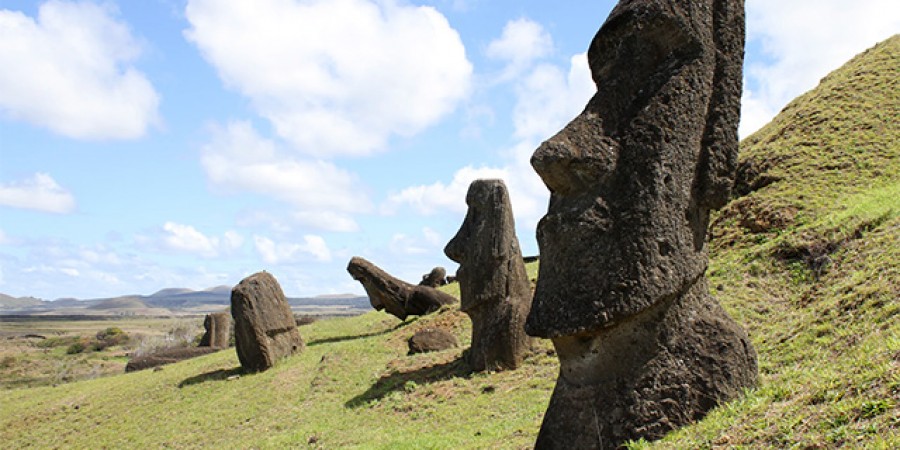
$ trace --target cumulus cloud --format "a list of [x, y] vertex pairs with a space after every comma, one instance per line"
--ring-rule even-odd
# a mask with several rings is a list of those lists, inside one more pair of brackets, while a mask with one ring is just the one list
[[488, 178], [508, 178], [508, 173], [505, 169], [484, 167], [478, 168], [468, 166], [459, 170], [455, 173], [451, 182], [447, 184], [439, 181], [429, 185], [423, 185], [408, 187], [397, 193], [389, 195], [388, 199], [382, 206], [382, 212], [386, 214], [394, 214], [403, 207], [410, 207], [421, 214], [429, 215], [444, 211], [465, 212], [467, 208], [465, 202], [466, 193], [471, 182], [477, 179]]
[[237, 232], [227, 231], [221, 237], [205, 235], [194, 227], [173, 222], [166, 222], [163, 227], [162, 245], [169, 250], [194, 254], [205, 257], [215, 257], [225, 253], [229, 253], [241, 247], [243, 239]]
[[37, 173], [30, 178], [22, 181], [0, 184], [0, 206], [6, 206], [60, 214], [71, 213], [75, 208], [75, 200], [73, 195], [59, 185], [50, 175], [43, 173]]
[[519, 225], [525, 228], [533, 226], [546, 209], [549, 193], [530, 165], [530, 157], [541, 141], [553, 135], [583, 110], [584, 106], [596, 90], [589, 71], [586, 54], [571, 56], [568, 70], [548, 63], [534, 62], [513, 84], [516, 101], [512, 114], [516, 143], [501, 152], [506, 163], [500, 167], [465, 167], [457, 171], [449, 183], [437, 182], [429, 185], [411, 186], [391, 195], [382, 206], [382, 212], [388, 214], [395, 213], [403, 207], [408, 207], [420, 214], [427, 215], [442, 211], [466, 212], [464, 199], [470, 183], [478, 178], [500, 178], [504, 180], [508, 188], [513, 209]]
[[140, 48], [126, 24], [118, 20], [112, 7], [83, 2], [48, 1], [40, 6], [36, 20], [18, 11], [0, 10], [0, 84], [0, 113], [13, 119], [28, 122], [65, 136], [80, 139], [131, 139], [144, 135], [148, 127], [158, 121], [159, 96], [144, 74], [134, 67], [133, 63], [140, 54]]
[[500, 78], [502, 80], [507, 80], [519, 74], [530, 66], [533, 62], [549, 55], [553, 49], [553, 42], [550, 34], [545, 31], [541, 25], [527, 18], [522, 18], [508, 22], [505, 26], [501, 37], [491, 42], [486, 49], [486, 55], [490, 58], [506, 61], [507, 66]]
[[212, 185], [226, 192], [252, 192], [274, 198], [291, 205], [296, 209], [292, 217], [300, 223], [331, 231], [355, 231], [358, 227], [351, 214], [370, 211], [371, 205], [366, 193], [355, 176], [329, 162], [295, 158], [280, 150], [274, 141], [261, 137], [249, 122], [231, 122], [224, 128], [214, 128], [212, 141], [203, 147], [201, 162]]
[[321, 236], [313, 235], [304, 235], [302, 243], [283, 242], [277, 243], [271, 239], [260, 236], [254, 236], [254, 242], [256, 250], [265, 263], [272, 264], [278, 264], [296, 262], [305, 256], [309, 256], [320, 262], [328, 262], [332, 260], [331, 252], [325, 240]]
[[338, 155], [365, 155], [382, 149], [390, 135], [412, 135], [447, 115], [468, 92], [472, 69], [459, 36], [440, 13], [431, 7], [413, 6], [391, 0], [261, 0], [250, 3], [240, 0], [189, 0], [185, 13], [191, 25], [185, 34], [217, 70], [224, 83], [250, 99], [256, 110], [273, 124], [277, 134], [306, 154], [322, 157]]
[[388, 247], [392, 253], [402, 255], [419, 255], [432, 254], [436, 252], [440, 252], [444, 244], [444, 240], [440, 234], [434, 230], [428, 227], [424, 227], [419, 235], [408, 235], [404, 233], [395, 233], [392, 237]]
[[746, 136], [768, 122], [787, 102], [815, 86], [822, 77], [839, 67], [856, 54], [900, 31], [900, 3], [894, 0], [866, 0], [851, 2], [840, 0], [756, 0], [747, 4], [748, 46], [758, 47], [764, 57], [748, 62], [745, 68], [746, 82], [740, 135]]
[[556, 65], [541, 64], [533, 68], [530, 73], [518, 82], [516, 89], [517, 102], [513, 112], [513, 118], [516, 137], [522, 140], [539, 141], [548, 138], [557, 132], [569, 121], [582, 111], [589, 98], [597, 91], [591, 76], [586, 54], [579, 54], [571, 57], [568, 72]]

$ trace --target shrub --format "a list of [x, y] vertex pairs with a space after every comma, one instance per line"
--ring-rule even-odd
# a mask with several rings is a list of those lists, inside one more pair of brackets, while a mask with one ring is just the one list
[[16, 362], [16, 358], [13, 356], [6, 356], [1, 359], [0, 360], [0, 368], [10, 368], [14, 366]]
[[88, 343], [82, 340], [79, 340], [68, 347], [66, 351], [67, 354], [77, 354], [82, 353], [86, 350], [88, 350]]
[[96, 334], [96, 339], [91, 344], [91, 348], [96, 351], [101, 351], [109, 347], [119, 345], [123, 345], [130, 340], [130, 336], [118, 327], [110, 327], [101, 331]]

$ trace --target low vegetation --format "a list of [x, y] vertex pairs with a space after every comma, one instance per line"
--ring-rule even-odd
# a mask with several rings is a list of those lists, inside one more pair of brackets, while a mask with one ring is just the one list
[[54, 385], [81, 380], [121, 374], [130, 356], [149, 353], [164, 348], [190, 345], [202, 330], [202, 319], [130, 318], [82, 320], [35, 317], [0, 322], [0, 389]]
[[[739, 399], [716, 408], [706, 418], [655, 443], [631, 442], [629, 448], [900, 448], [900, 158], [900, 37], [893, 37], [826, 78], [819, 88], [792, 102], [776, 120], [743, 142], [739, 196], [717, 215], [711, 230], [710, 286], [734, 319], [746, 326], [759, 354], [760, 385]], [[234, 350], [225, 350], [165, 368], [50, 387], [10, 390], [0, 397], [0, 441], [11, 447], [145, 447], [280, 448], [529, 448], [533, 443], [557, 374], [557, 360], [545, 341], [519, 371], [469, 374], [460, 360], [469, 340], [469, 321], [457, 309], [448, 307], [430, 316], [403, 322], [377, 311], [356, 317], [316, 321], [300, 329], [308, 345], [302, 353], [263, 373], [242, 374]], [[451, 329], [463, 347], [433, 354], [406, 356], [406, 339], [425, 326]], [[0, 356], [0, 366], [19, 363]], [[538, 265], [530, 264], [530, 277]]]

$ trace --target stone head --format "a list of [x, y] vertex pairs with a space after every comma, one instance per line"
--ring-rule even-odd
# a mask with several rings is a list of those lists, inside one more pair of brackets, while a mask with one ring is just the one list
[[461, 294], [461, 310], [468, 311], [498, 296], [509, 295], [510, 271], [514, 270], [516, 276], [524, 277], [524, 265], [515, 232], [515, 225], [508, 193], [503, 180], [474, 180], [469, 187], [466, 199], [468, 210], [461, 228], [445, 247], [444, 252], [452, 260], [460, 264], [456, 277], [460, 284]]
[[721, 207], [728, 198], [736, 163], [743, 41], [743, 2], [726, 0], [677, 1], [649, 0], [623, 0], [617, 5], [592, 42], [587, 55], [597, 91], [582, 113], [560, 132], [539, 146], [530, 162], [551, 192], [548, 211], [538, 225], [541, 265], [535, 297], [526, 327], [529, 334], [545, 337], [592, 334], [684, 291], [703, 275], [707, 264], [706, 237], [709, 209]]

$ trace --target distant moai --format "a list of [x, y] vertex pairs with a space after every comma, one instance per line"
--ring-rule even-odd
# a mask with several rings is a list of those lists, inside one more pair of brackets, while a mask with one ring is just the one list
[[237, 354], [243, 368], [250, 371], [264, 371], [274, 366], [278, 360], [302, 350], [304, 343], [296, 326], [295, 319], [285, 296], [277, 280], [267, 272], [259, 272], [246, 278], [233, 288], [231, 296], [231, 313], [235, 323], [235, 343]]
[[445, 254], [460, 265], [456, 275], [460, 286], [461, 308], [472, 320], [472, 343], [467, 355], [467, 362], [474, 371], [516, 369], [530, 348], [532, 339], [526, 334], [524, 326], [532, 301], [531, 289], [515, 230], [515, 225], [508, 193], [503, 180], [476, 180], [470, 184], [466, 199], [468, 211], [461, 228], [444, 249]]
[[666, 432], [698, 419], [718, 403], [734, 398], [757, 381], [756, 354], [744, 330], [733, 321], [708, 291], [705, 273], [708, 261], [706, 236], [710, 210], [723, 206], [728, 199], [737, 161], [744, 36], [744, 5], [742, 0], [620, 0], [589, 46], [588, 61], [598, 90], [580, 115], [536, 150], [530, 161], [551, 193], [548, 211], [537, 230], [541, 262], [534, 300], [525, 328], [530, 335], [552, 339], [562, 367], [535, 446], [539, 449], [617, 448], [630, 439], [660, 439]]
[[442, 267], [435, 267], [427, 274], [423, 275], [422, 280], [419, 285], [427, 286], [436, 288], [447, 284], [446, 277], [446, 270]]
[[200, 347], [208, 347], [225, 348], [229, 346], [229, 342], [231, 331], [231, 315], [227, 312], [210, 313], [205, 317], [204, 324], [205, 332], [199, 344]]
[[348, 273], [365, 288], [371, 304], [376, 310], [383, 310], [403, 320], [412, 315], [425, 315], [436, 311], [445, 305], [453, 304], [458, 301], [455, 297], [429, 286], [411, 284], [393, 277], [366, 259], [359, 257], [353, 257], [347, 267]]

